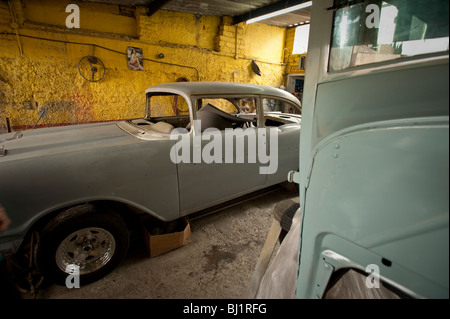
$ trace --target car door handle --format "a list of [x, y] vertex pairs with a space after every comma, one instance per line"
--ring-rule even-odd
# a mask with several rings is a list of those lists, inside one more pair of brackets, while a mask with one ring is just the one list
[[289, 171], [288, 174], [287, 178], [288, 182], [293, 182], [299, 184], [300, 182], [300, 172], [296, 171]]

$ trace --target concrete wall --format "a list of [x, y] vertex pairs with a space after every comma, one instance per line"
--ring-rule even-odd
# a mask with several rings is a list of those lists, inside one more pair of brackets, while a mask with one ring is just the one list
[[[42, 109], [47, 109], [47, 113], [40, 121], [38, 127], [140, 117], [144, 115], [145, 89], [156, 84], [173, 82], [184, 76], [190, 81], [214, 81], [262, 84], [278, 87], [284, 83], [286, 67], [283, 61], [288, 55], [285, 49], [286, 29], [259, 24], [247, 24], [232, 25], [230, 17], [199, 16], [161, 10], [149, 17], [143, 7], [130, 7], [61, 0], [12, 0], [0, 3], [0, 132], [6, 132], [6, 118], [9, 118], [13, 130], [21, 130], [33, 127]], [[89, 82], [81, 77], [77, 68], [80, 58], [93, 55], [101, 59], [106, 68], [106, 76], [100, 82]], [[142, 48], [144, 57], [143, 71], [134, 71], [127, 69], [127, 46]], [[66, 6], [72, 2], [80, 7], [80, 29], [70, 29], [66, 27]], [[252, 58], [257, 61], [263, 76], [254, 75], [250, 67]], [[165, 58], [157, 57], [161, 52]]]

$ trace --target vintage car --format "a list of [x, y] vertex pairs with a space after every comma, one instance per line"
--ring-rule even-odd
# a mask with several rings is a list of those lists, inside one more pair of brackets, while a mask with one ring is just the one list
[[36, 248], [35, 259], [38, 267], [44, 275], [63, 284], [71, 265], [78, 265], [82, 283], [96, 280], [112, 270], [126, 254], [129, 245], [130, 231], [139, 215], [148, 214], [161, 221], [171, 221], [230, 201], [285, 181], [290, 170], [297, 170], [299, 163], [299, 134], [301, 119], [301, 105], [298, 99], [286, 91], [266, 86], [230, 83], [182, 82], [157, 85], [146, 90], [146, 117], [123, 121], [38, 129], [0, 135], [0, 202], [13, 222], [0, 236], [0, 251], [3, 256], [15, 254], [24, 243], [29, 243], [32, 233]]

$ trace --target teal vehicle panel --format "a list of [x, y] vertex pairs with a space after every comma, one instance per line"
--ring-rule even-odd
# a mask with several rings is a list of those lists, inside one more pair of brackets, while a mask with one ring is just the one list
[[[369, 264], [380, 266], [380, 275], [386, 282], [394, 282], [398, 289], [405, 291], [414, 291], [415, 297], [448, 297], [449, 248], [448, 244], [449, 176], [448, 120], [444, 117], [430, 119], [416, 119], [373, 123], [356, 127], [325, 140], [317, 146], [304, 206], [305, 212], [302, 236], [301, 263], [298, 286], [298, 292], [312, 292], [318, 283], [306, 279], [311, 271], [318, 267], [319, 257], [326, 250], [330, 256], [348, 256], [361, 261], [356, 265], [346, 264], [364, 271]], [[351, 244], [335, 246], [336, 240], [328, 240], [331, 235], [350, 243], [357, 243], [358, 248], [368, 251], [370, 258], [361, 258]], [[336, 270], [344, 266], [330, 257], [328, 263]], [[381, 260], [388, 260], [391, 266], [385, 266]], [[402, 276], [406, 277], [405, 281], [398, 280]]]
[[[369, 42], [377, 38], [377, 29], [369, 29], [364, 23], [369, 13], [364, 10], [369, 2], [357, 2], [325, 0], [312, 2], [311, 24], [302, 108], [302, 129], [300, 137], [300, 172], [288, 175], [299, 184], [301, 227], [296, 297], [301, 298], [321, 298], [325, 296], [331, 278], [338, 270], [355, 269], [367, 275], [371, 274], [367, 267], [375, 265], [379, 271], [379, 278], [402, 295], [417, 298], [449, 298], [449, 91], [448, 18], [448, 1], [420, 1], [420, 6], [412, 8], [410, 2], [385, 1], [380, 15], [396, 6], [394, 13], [418, 16], [423, 26], [428, 24], [440, 33], [420, 38], [418, 34], [408, 34], [410, 25], [399, 26], [397, 34], [393, 34], [393, 44]], [[401, 53], [411, 42], [423, 51], [407, 56]], [[435, 51], [424, 51], [431, 42], [445, 44]], [[405, 23], [398, 20], [393, 19], [392, 23]]]
[[356, 125], [384, 120], [449, 115], [449, 96], [441, 93], [449, 89], [449, 70], [439, 65], [433, 65], [421, 68], [414, 68], [399, 70], [392, 69], [382, 73], [368, 74], [319, 84], [317, 90], [317, 98], [314, 110], [312, 142], [314, 146], [327, 136], [342, 129]]

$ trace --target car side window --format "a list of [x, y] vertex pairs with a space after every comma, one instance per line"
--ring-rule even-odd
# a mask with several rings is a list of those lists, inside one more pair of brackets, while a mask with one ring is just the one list
[[354, 67], [419, 55], [449, 51], [449, 0], [417, 0], [413, 1], [399, 0], [369, 1], [335, 0], [334, 7], [335, 11], [333, 22], [333, 28], [329, 61], [329, 71], [332, 72]]
[[196, 120], [199, 120], [198, 124], [201, 125], [201, 132], [209, 128], [215, 128], [220, 130], [249, 127], [256, 127], [257, 121], [257, 99], [254, 97], [245, 97], [235, 96], [220, 97], [207, 96], [203, 97], [196, 97], [194, 101], [195, 116]]
[[272, 98], [264, 98], [263, 97], [262, 102], [264, 113], [271, 112], [289, 113], [292, 114], [301, 114], [301, 109], [297, 106], [284, 100]]
[[204, 106], [208, 104], [209, 104], [224, 112], [228, 114], [239, 114], [240, 110], [230, 101], [226, 99], [222, 98], [207, 98], [205, 99], [198, 99], [198, 106], [197, 110], [199, 110]]
[[257, 112], [257, 106], [256, 99], [254, 98], [240, 98], [239, 100], [238, 98], [238, 103], [241, 110], [246, 114], [256, 114]]
[[264, 122], [264, 127], [278, 127], [291, 122], [287, 118], [285, 114], [301, 114], [301, 108], [294, 104], [285, 100], [271, 97], [263, 97], [262, 102]]

